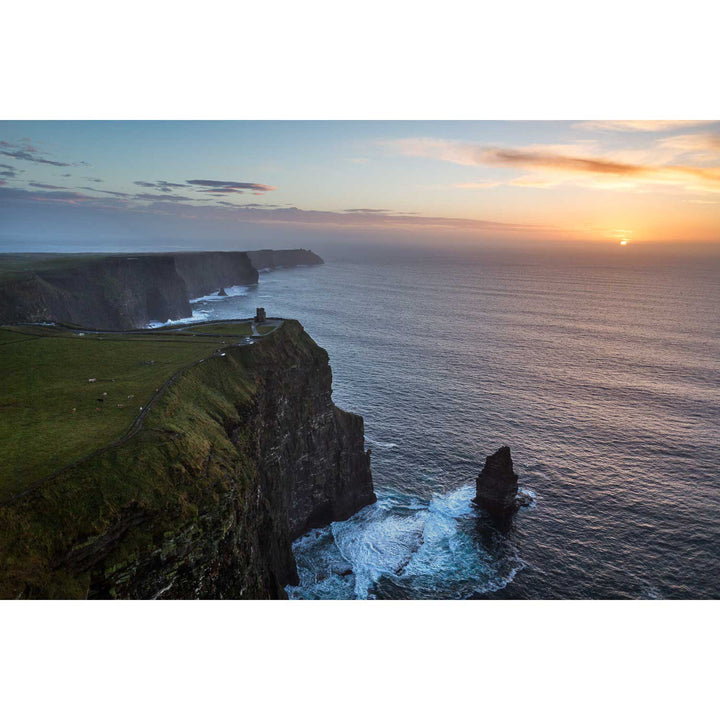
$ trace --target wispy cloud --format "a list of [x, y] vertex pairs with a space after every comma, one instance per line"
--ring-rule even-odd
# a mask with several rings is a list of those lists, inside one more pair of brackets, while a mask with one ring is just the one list
[[188, 180], [186, 184], [208, 188], [212, 188], [216, 190], [232, 191], [245, 190], [249, 190], [262, 193], [278, 189], [273, 186], [258, 183], [248, 182], [227, 181], [213, 180], [197, 179], [195, 180]]
[[42, 189], [63, 190], [68, 189], [63, 187], [50, 184], [41, 183], [33, 182], [29, 182], [29, 186]]
[[[46, 189], [30, 190], [1, 187], [0, 192], [0, 207], [19, 206], [27, 207], [37, 204], [57, 204], [81, 208], [128, 213], [153, 213], [222, 222], [237, 221], [256, 223], [273, 223], [364, 228], [396, 228], [400, 229], [443, 228], [448, 230], [491, 235], [523, 233], [530, 234], [549, 231], [557, 233], [557, 228], [526, 223], [510, 223], [460, 217], [422, 216], [409, 213], [385, 212], [359, 208], [352, 212], [342, 212], [306, 210], [291, 206], [284, 207], [254, 203], [238, 205], [222, 201], [202, 204], [192, 204], [196, 199], [164, 194], [141, 193], [128, 198], [103, 198], [71, 190], [52, 190]], [[143, 205], [133, 205], [134, 200], [148, 202]]]
[[170, 202], [191, 201], [192, 198], [184, 196], [172, 194], [170, 195], [165, 194], [139, 193], [133, 196], [135, 199], [142, 200], [148, 200], [166, 202]]
[[[490, 166], [530, 170], [533, 174], [508, 180], [507, 184], [524, 187], [547, 187], [565, 183], [572, 183], [608, 189], [617, 188], [625, 189], [643, 184], [676, 186], [691, 190], [720, 191], [720, 165], [705, 167], [699, 164], [671, 163], [673, 158], [679, 158], [677, 150], [665, 152], [662, 158], [666, 163], [631, 161], [629, 153], [619, 156], [592, 154], [586, 152], [595, 146], [590, 144], [556, 145], [536, 145], [512, 148], [491, 146], [433, 138], [407, 138], [385, 144], [404, 155], [429, 158], [466, 166]], [[707, 151], [710, 146], [707, 135], [703, 143], [692, 147], [702, 147]], [[644, 152], [634, 157], [652, 158], [653, 152]], [[658, 149], [666, 151], [670, 149], [668, 145], [657, 145]], [[703, 160], [713, 159], [708, 155]]]
[[0, 163], [0, 177], [12, 179], [16, 177], [19, 173], [24, 171], [18, 170], [13, 166], [6, 164]]
[[96, 193], [101, 193], [117, 197], [130, 198], [136, 195], [117, 191], [113, 191], [95, 188], [95, 187], [82, 186], [78, 189], [89, 191]]
[[503, 184], [495, 181], [475, 181], [473, 182], [469, 182], [457, 183], [453, 186], [459, 189], [489, 189], [497, 187]]
[[134, 184], [142, 187], [151, 188], [155, 188], [167, 193], [172, 192], [176, 188], [182, 188], [187, 186], [182, 183], [174, 183], [162, 180], [158, 181], [135, 181]]
[[706, 120], [597, 120], [595, 121], [584, 121], [576, 124], [575, 127], [590, 130], [604, 130], [630, 132], [663, 132], [692, 127], [697, 127], [711, 124], [714, 121]]
[[0, 154], [18, 160], [60, 167], [87, 166], [85, 162], [72, 163], [55, 160], [47, 153], [26, 141], [22, 141], [18, 143], [14, 143], [6, 141], [0, 141]]

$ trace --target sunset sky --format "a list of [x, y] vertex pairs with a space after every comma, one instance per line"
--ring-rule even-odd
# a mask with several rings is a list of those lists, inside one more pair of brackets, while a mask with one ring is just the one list
[[243, 247], [297, 245], [311, 238], [446, 241], [513, 244], [540, 242], [720, 243], [720, 121], [407, 122], [0, 122], [0, 250], [105, 249], [119, 243], [135, 249], [182, 246], [223, 249], [238, 241]]

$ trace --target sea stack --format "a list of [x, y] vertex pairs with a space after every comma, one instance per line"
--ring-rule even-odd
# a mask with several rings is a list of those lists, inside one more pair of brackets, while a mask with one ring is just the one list
[[518, 477], [514, 470], [509, 446], [503, 446], [494, 453], [486, 457], [485, 464], [476, 481], [476, 495], [474, 502], [493, 516], [498, 517], [508, 516], [516, 510], [517, 506]]

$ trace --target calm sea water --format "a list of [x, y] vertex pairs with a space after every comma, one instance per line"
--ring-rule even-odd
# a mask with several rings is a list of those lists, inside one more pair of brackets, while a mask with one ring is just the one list
[[[717, 261], [653, 262], [628, 254], [586, 257], [503, 255], [496, 252], [451, 253], [321, 250], [327, 265], [262, 274], [259, 286], [223, 300], [196, 302], [195, 313], [208, 319], [249, 316], [259, 304], [271, 315], [297, 318], [331, 356], [336, 404], [364, 415], [378, 501], [349, 520], [308, 534], [294, 544], [302, 585], [287, 590], [295, 598], [720, 598], [720, 268]], [[511, 447], [522, 490], [533, 500], [516, 515], [510, 529], [503, 533], [485, 524], [470, 503], [483, 458], [504, 443]]]

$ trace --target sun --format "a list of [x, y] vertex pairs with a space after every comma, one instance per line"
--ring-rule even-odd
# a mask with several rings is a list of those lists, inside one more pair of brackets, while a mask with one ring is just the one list
[[629, 242], [625, 239], [622, 240], [621, 239], [619, 244], [622, 246], [626, 246], [628, 243]]

